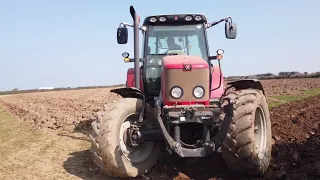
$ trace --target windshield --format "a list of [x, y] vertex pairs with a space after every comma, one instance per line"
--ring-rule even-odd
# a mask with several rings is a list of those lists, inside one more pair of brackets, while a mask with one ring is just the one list
[[147, 36], [147, 59], [157, 59], [161, 58], [166, 55], [173, 55], [182, 54], [195, 56], [199, 56], [206, 60], [207, 60], [207, 53], [205, 36], [204, 31], [204, 24], [198, 24], [196, 25], [192, 25], [170, 26], [149, 26]]
[[146, 91], [149, 96], [159, 96], [161, 84], [161, 66], [163, 57], [169, 55], [186, 55], [199, 56], [206, 60], [208, 59], [206, 44], [204, 25], [202, 24], [198, 24], [196, 25], [167, 26], [149, 26], [146, 35], [146, 60], [144, 64], [145, 68]]

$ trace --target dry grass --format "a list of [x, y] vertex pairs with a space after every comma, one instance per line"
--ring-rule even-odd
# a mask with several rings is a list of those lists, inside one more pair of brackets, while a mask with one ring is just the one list
[[64, 134], [43, 133], [43, 132], [33, 130], [30, 125], [16, 120], [9, 114], [0, 109], [0, 179], [72, 179], [101, 179], [106, 178], [97, 168], [92, 161], [92, 156], [88, 149], [89, 149], [90, 144], [86, 136], [80, 133]]
[[30, 147], [30, 144], [35, 143], [41, 141], [41, 133], [32, 130], [29, 125], [23, 122], [19, 122], [14, 120], [14, 118], [4, 111], [5, 110], [0, 109], [0, 162], [4, 162], [10, 155], [16, 151]]

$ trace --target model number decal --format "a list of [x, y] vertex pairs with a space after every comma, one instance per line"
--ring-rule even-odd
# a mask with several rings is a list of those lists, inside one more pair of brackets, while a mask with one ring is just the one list
[[210, 119], [210, 117], [206, 116], [202, 116], [201, 119]]

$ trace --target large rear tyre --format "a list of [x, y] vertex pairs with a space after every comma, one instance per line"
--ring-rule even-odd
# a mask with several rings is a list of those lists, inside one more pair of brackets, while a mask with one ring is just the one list
[[110, 176], [124, 178], [140, 176], [150, 171], [152, 167], [156, 164], [161, 152], [160, 146], [161, 144], [154, 142], [144, 142], [143, 146], [138, 148], [127, 147], [124, 142], [124, 137], [123, 137], [125, 129], [129, 127], [132, 122], [138, 119], [140, 111], [142, 107], [142, 100], [134, 98], [124, 98], [108, 107], [105, 106], [104, 111], [98, 113], [97, 120], [92, 123], [92, 127], [93, 129], [90, 137], [92, 144], [91, 149], [90, 149], [94, 157], [94, 161], [100, 168], [103, 172]]
[[233, 171], [243, 173], [250, 175], [261, 175], [266, 172], [270, 164], [272, 147], [272, 138], [271, 125], [268, 105], [265, 97], [260, 90], [250, 89], [245, 89], [247, 90], [231, 91], [227, 93], [226, 97], [231, 99], [234, 103], [234, 116], [227, 135], [221, 147], [223, 157], [227, 166]]

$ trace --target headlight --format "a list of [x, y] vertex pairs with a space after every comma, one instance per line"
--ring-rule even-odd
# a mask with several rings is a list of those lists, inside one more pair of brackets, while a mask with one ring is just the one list
[[220, 55], [224, 54], [224, 50], [222, 49], [218, 49], [217, 52], [218, 55]]
[[187, 21], [191, 21], [192, 20], [192, 16], [189, 15], [185, 17], [186, 22]]
[[198, 21], [200, 21], [202, 19], [200, 15], [196, 15], [198, 16], [195, 16], [195, 20]]
[[175, 99], [177, 99], [181, 98], [181, 97], [183, 93], [183, 91], [180, 87], [176, 86], [172, 88], [170, 92], [172, 97]]
[[193, 89], [193, 94], [195, 98], [199, 99], [203, 97], [205, 93], [204, 88], [200, 86], [198, 86]]
[[158, 19], [162, 22], [166, 21], [166, 17], [163, 16]]
[[154, 17], [151, 17], [150, 20], [150, 22], [156, 22], [158, 20]]

